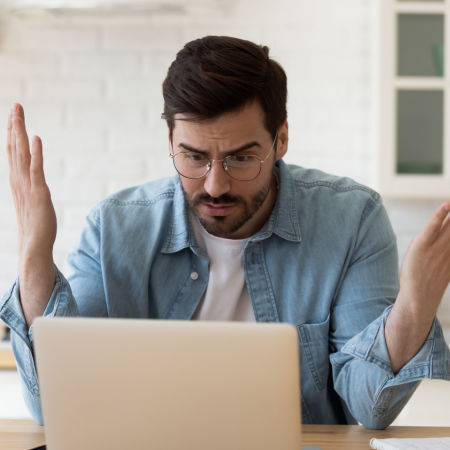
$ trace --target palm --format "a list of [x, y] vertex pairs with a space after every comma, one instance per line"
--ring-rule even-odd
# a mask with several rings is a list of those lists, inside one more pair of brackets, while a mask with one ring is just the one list
[[441, 206], [421, 233], [411, 243], [403, 261], [400, 277], [401, 290], [407, 290], [411, 302], [417, 301], [416, 308], [429, 311], [433, 316], [450, 281], [450, 218], [446, 219], [450, 206], [450, 201]]
[[40, 139], [36, 137], [33, 140], [33, 150], [31, 154], [22, 109], [18, 104], [8, 120], [8, 143], [7, 148], [10, 170], [10, 182], [17, 216], [19, 235], [19, 251], [21, 255], [30, 252], [37, 256], [47, 256], [52, 249], [56, 237], [57, 221], [49, 190], [45, 180], [42, 158], [42, 145]]

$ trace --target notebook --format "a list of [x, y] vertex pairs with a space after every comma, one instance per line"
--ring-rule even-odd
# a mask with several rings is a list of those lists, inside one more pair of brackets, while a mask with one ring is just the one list
[[37, 318], [33, 326], [34, 344], [47, 446], [48, 450], [97, 449], [217, 450], [242, 449], [248, 450], [299, 449], [301, 429], [298, 338], [294, 327], [287, 324], [263, 324], [253, 323], [80, 318]]
[[371, 448], [381, 450], [450, 450], [450, 437], [441, 437], [439, 438], [392, 438], [382, 439], [372, 438], [370, 441]]

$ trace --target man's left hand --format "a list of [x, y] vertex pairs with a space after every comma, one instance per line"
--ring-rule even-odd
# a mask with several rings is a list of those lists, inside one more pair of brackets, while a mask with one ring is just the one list
[[423, 230], [412, 241], [407, 251], [402, 264], [400, 275], [400, 292], [387, 320], [385, 330], [386, 341], [391, 361], [392, 368], [395, 373], [416, 354], [423, 344], [429, 332], [438, 308], [450, 280], [450, 200], [439, 207]]

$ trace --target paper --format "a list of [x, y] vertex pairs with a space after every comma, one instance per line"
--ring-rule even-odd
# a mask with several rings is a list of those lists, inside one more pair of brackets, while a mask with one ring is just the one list
[[385, 450], [450, 450], [450, 437], [446, 437], [444, 438], [396, 438], [380, 439], [372, 438], [370, 442], [372, 449]]

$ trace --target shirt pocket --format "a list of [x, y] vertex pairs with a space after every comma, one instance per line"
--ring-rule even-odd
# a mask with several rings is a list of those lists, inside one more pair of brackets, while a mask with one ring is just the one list
[[[306, 323], [297, 325], [299, 338], [301, 381], [302, 386], [307, 389], [311, 387], [311, 381], [317, 391], [321, 391], [327, 387], [327, 382], [330, 368], [329, 353], [329, 335], [330, 315], [325, 321], [318, 323]], [[310, 376], [308, 377], [308, 371]]]

